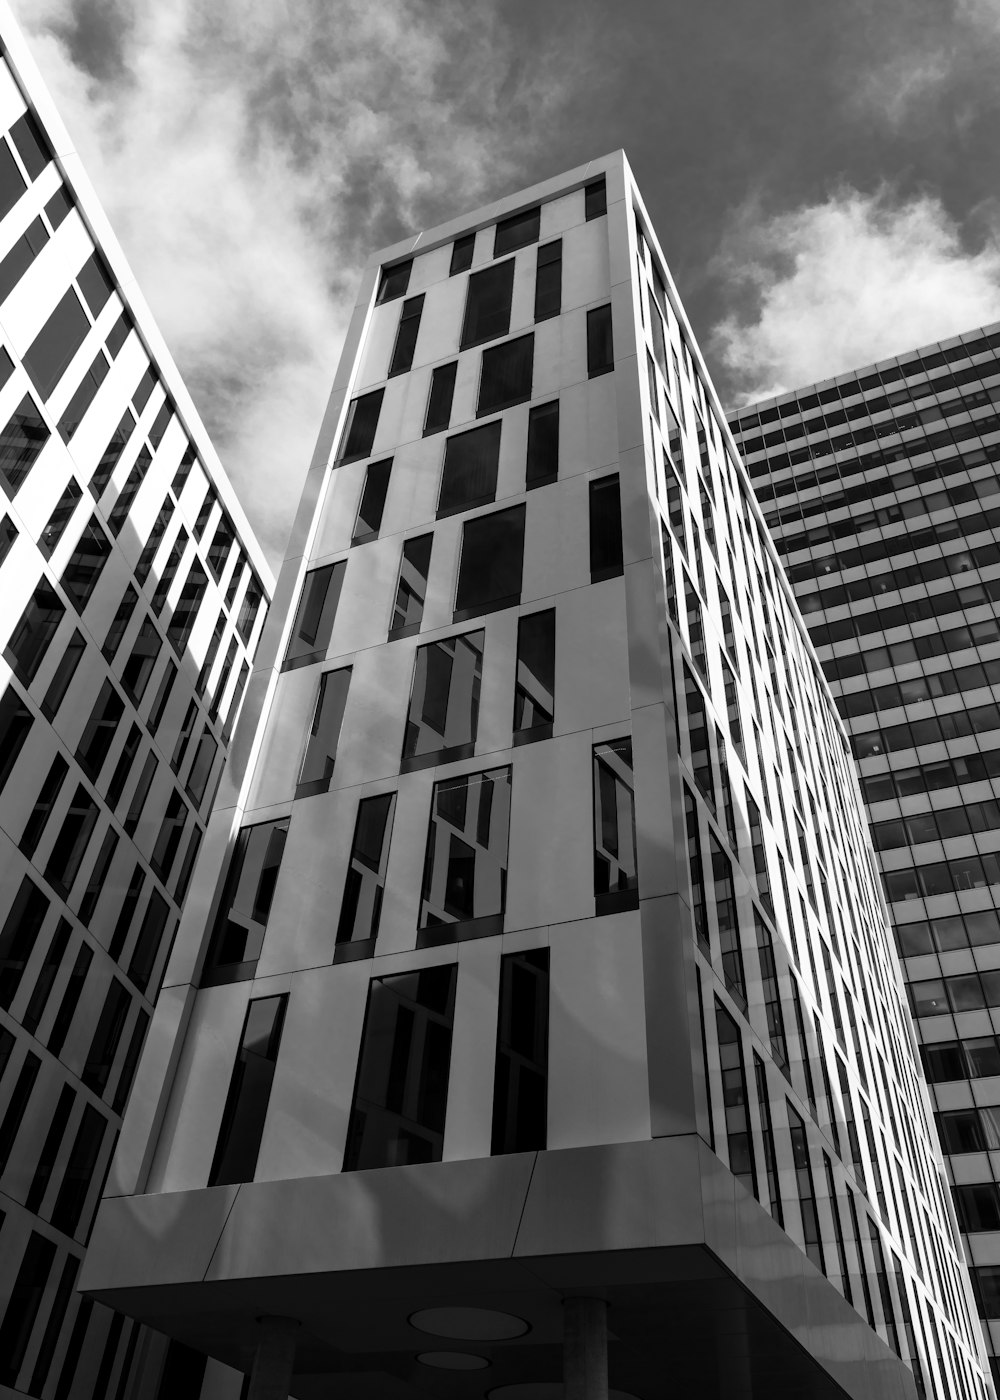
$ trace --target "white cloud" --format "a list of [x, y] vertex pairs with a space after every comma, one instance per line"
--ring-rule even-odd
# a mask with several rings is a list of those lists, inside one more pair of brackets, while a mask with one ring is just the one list
[[572, 49], [555, 71], [546, 52], [517, 53], [494, 5], [467, 6], [454, 0], [211, 0], [118, 0], [117, 8], [84, 0], [13, 0], [20, 21], [150, 305], [272, 561], [279, 558], [323, 410], [362, 263], [374, 248], [424, 224], [496, 196], [540, 137], [572, 81]]
[[713, 330], [712, 344], [743, 403], [780, 392], [1000, 319], [1000, 248], [994, 231], [976, 252], [965, 248], [959, 231], [936, 198], [925, 196], [899, 202], [884, 188], [872, 196], [845, 188], [822, 203], [766, 218], [753, 208], [744, 209], [714, 265], [732, 295], [737, 295], [748, 310], [724, 318]]

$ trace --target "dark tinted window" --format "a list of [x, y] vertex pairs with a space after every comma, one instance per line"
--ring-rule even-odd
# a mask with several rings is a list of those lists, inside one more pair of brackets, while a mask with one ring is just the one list
[[48, 398], [85, 338], [91, 323], [73, 287], [66, 292], [26, 352], [22, 362], [37, 391], [43, 399]]
[[218, 750], [218, 742], [206, 725], [195, 753], [185, 787], [186, 792], [197, 809], [201, 805]]
[[591, 482], [589, 488], [590, 552], [591, 581], [595, 582], [619, 575], [623, 572], [623, 555], [619, 477], [615, 475]]
[[89, 1104], [85, 1109], [64, 1174], [62, 1183], [51, 1218], [53, 1226], [64, 1233], [74, 1235], [81, 1224], [88, 1195], [92, 1195], [92, 1208], [96, 1203], [97, 1191], [93, 1192], [95, 1169], [108, 1125], [107, 1121], [97, 1109]]
[[188, 817], [188, 809], [180, 793], [176, 789], [170, 794], [150, 860], [151, 865], [161, 880], [166, 881], [169, 877]]
[[248, 645], [259, 615], [263, 597], [263, 590], [256, 576], [251, 576], [237, 617], [236, 628], [243, 642]]
[[0, 697], [0, 791], [1, 793], [12, 771], [33, 722], [33, 717], [28, 706], [13, 686], [9, 685]]
[[11, 152], [6, 143], [0, 143], [0, 218], [6, 215], [23, 193], [26, 187], [23, 177]]
[[384, 390], [379, 389], [353, 400], [349, 407], [338, 462], [347, 462], [363, 458], [371, 454], [383, 398]]
[[109, 1081], [115, 1056], [121, 1039], [132, 998], [122, 983], [113, 978], [107, 993], [91, 1043], [81, 1077], [84, 1083], [100, 1097]]
[[361, 501], [351, 544], [360, 544], [377, 538], [382, 519], [392, 465], [392, 458], [372, 463], [367, 468]]
[[343, 1170], [365, 1169], [442, 1160], [457, 968], [451, 965], [371, 981]]
[[39, 584], [27, 605], [4, 652], [4, 656], [18, 678], [25, 686], [31, 683], [65, 612], [65, 607], [51, 586], [44, 581]]
[[594, 824], [595, 828], [594, 885], [598, 914], [628, 907], [637, 907], [638, 891], [632, 750], [631, 740], [622, 739], [596, 745], [593, 752], [594, 774]]
[[24, 877], [0, 931], [0, 1005], [5, 1011], [9, 1008], [18, 989], [25, 967], [37, 940], [49, 906], [49, 900], [28, 877]]
[[9, 134], [26, 169], [29, 179], [33, 181], [40, 174], [51, 158], [51, 152], [46, 139], [33, 113], [27, 110], [12, 126]]
[[404, 739], [402, 771], [471, 756], [474, 749], [479, 709], [484, 631], [449, 638], [418, 648]]
[[189, 638], [197, 617], [198, 610], [208, 582], [207, 576], [199, 561], [194, 559], [167, 629], [167, 638], [178, 653], [182, 651]]
[[332, 778], [338, 743], [351, 677], [351, 667], [323, 673], [320, 677], [318, 693], [311, 727], [295, 793], [296, 799], [328, 791]]
[[281, 670], [294, 669], [323, 659], [329, 645], [347, 562], [342, 561], [306, 572], [292, 631]]
[[95, 588], [112, 549], [111, 543], [96, 521], [92, 519], [85, 526], [65, 568], [60, 581], [70, 600], [80, 613], [84, 610]]
[[500, 985], [491, 1154], [541, 1150], [546, 1146], [549, 981], [549, 949], [540, 949], [501, 957]]
[[463, 540], [456, 599], [456, 622], [465, 617], [513, 605], [520, 601], [522, 575], [525, 508], [521, 505], [466, 521], [463, 526]]
[[477, 415], [481, 417], [531, 398], [534, 336], [529, 334], [483, 351]]
[[18, 536], [18, 530], [9, 516], [3, 516], [0, 520], [0, 565], [4, 562]]
[[404, 295], [408, 287], [412, 266], [412, 259], [387, 268], [382, 269], [379, 289], [377, 297], [377, 305]]
[[31, 470], [50, 435], [49, 430], [31, 396], [26, 394], [0, 434], [0, 481], [11, 496], [15, 495]]
[[497, 223], [494, 244], [494, 258], [535, 242], [539, 239], [540, 219], [540, 208], [537, 206]]
[[208, 552], [207, 559], [210, 571], [217, 582], [221, 581], [235, 537], [231, 523], [224, 513], [218, 523]]
[[448, 428], [450, 422], [457, 367], [457, 361], [433, 368], [423, 433], [426, 436]]
[[203, 984], [239, 979], [245, 975], [252, 975], [262, 945], [288, 829], [288, 817], [245, 828], [238, 835], [213, 932]]
[[75, 880], [97, 821], [99, 809], [83, 786], [79, 784], [45, 867], [45, 878], [62, 896], [67, 897]]
[[518, 624], [516, 674], [513, 726], [515, 743], [551, 737], [554, 710], [555, 610], [550, 609], [521, 617]]
[[559, 450], [559, 400], [534, 407], [529, 411], [526, 469], [526, 488], [530, 489], [544, 485], [557, 479]]
[[[92, 315], [95, 319], [108, 300], [114, 288], [114, 283], [101, 255], [95, 251], [81, 269], [76, 279]], [[135, 406], [139, 409], [148, 397], [148, 390], [140, 403]]]
[[372, 940], [377, 937], [395, 803], [395, 792], [362, 799], [359, 803], [355, 829], [336, 938], [337, 945]]
[[156, 754], [151, 750], [147, 755], [123, 822], [124, 829], [128, 835], [135, 835], [157, 768]]
[[460, 345], [461, 350], [506, 335], [509, 329], [515, 262], [511, 259], [472, 274], [469, 279]]
[[585, 187], [585, 218], [589, 221], [605, 214], [607, 210], [606, 184], [605, 177], [601, 177], [598, 181], [593, 182]]
[[468, 269], [472, 264], [475, 246], [475, 232], [455, 240], [452, 250], [449, 275], [453, 276]]
[[107, 633], [102, 649], [102, 655], [110, 664], [115, 658], [138, 602], [138, 594], [130, 583], [126, 588]]
[[594, 377], [610, 371], [614, 368], [611, 309], [611, 305], [606, 305], [587, 312], [587, 351], [589, 376]]
[[88, 487], [95, 500], [99, 500], [107, 486], [130, 438], [136, 420], [130, 409], [126, 409], [117, 427], [111, 437], [88, 483]]
[[5, 1168], [29, 1103], [41, 1062], [34, 1053], [28, 1051], [13, 1088], [10, 1092], [6, 1109], [0, 1122], [0, 1171]]
[[23, 854], [30, 859], [33, 855], [61, 790], [68, 771], [68, 764], [61, 754], [55, 754], [26, 822], [18, 845]]
[[122, 685], [136, 706], [141, 702], [160, 651], [162, 644], [154, 623], [147, 618], [142, 624], [131, 653], [123, 668]]
[[412, 366], [424, 299], [424, 294], [404, 301], [402, 308], [395, 342], [388, 373], [390, 377], [407, 372]]
[[226, 1103], [218, 1142], [208, 1181], [209, 1186], [252, 1180], [262, 1139], [288, 996], [271, 996], [250, 1001]]
[[500, 768], [439, 781], [434, 786], [422, 885], [419, 947], [451, 940], [455, 934], [448, 925], [482, 921], [477, 932], [501, 933], [505, 903], [510, 801], [510, 768]]
[[82, 946], [79, 950], [71, 973], [54, 1019], [48, 1042], [48, 1048], [53, 1055], [59, 1055], [71, 1025], [81, 996], [93, 955], [88, 947]]
[[144, 446], [138, 453], [136, 459], [108, 517], [108, 528], [117, 539], [127, 519], [133, 502], [151, 464], [151, 454]]
[[0, 1383], [14, 1388], [27, 1351], [33, 1329], [42, 1303], [56, 1251], [55, 1243], [42, 1235], [32, 1231], [19, 1265], [0, 1328]]
[[535, 322], [558, 315], [561, 309], [562, 241], [560, 239], [539, 247], [537, 255], [534, 315]]
[[106, 832], [88, 878], [79, 906], [79, 917], [82, 923], [88, 923], [98, 902], [119, 842], [119, 836], [112, 826]]
[[47, 559], [60, 540], [75, 510], [77, 502], [81, 499], [82, 491], [75, 479], [71, 478], [56, 505], [38, 541], [41, 550]]
[[419, 629], [426, 593], [433, 536], [428, 534], [405, 541], [403, 548], [395, 601], [389, 634], [390, 638], [409, 634]]
[[501, 420], [495, 421], [449, 438], [446, 442], [442, 481], [437, 514], [439, 518], [466, 509], [491, 502], [495, 499], [501, 435]]
[[65, 966], [71, 926], [67, 919], [60, 918], [46, 952], [23, 1017], [23, 1024], [30, 1034], [35, 1034], [44, 1012], [53, 985], [61, 969]]

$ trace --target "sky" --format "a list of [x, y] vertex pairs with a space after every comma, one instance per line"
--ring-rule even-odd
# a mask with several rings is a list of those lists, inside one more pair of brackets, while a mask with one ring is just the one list
[[373, 249], [624, 146], [721, 398], [731, 408], [1000, 318], [1000, 0], [591, 0], [123, 0], [12, 0], [12, 5], [152, 310], [272, 564], [279, 564], [364, 263]]

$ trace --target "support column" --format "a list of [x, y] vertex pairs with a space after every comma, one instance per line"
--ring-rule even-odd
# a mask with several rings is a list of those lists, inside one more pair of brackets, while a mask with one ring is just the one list
[[592, 1297], [570, 1297], [563, 1300], [564, 1333], [564, 1376], [565, 1400], [608, 1400], [607, 1327], [607, 1304], [603, 1299]]
[[258, 1340], [252, 1370], [247, 1400], [288, 1400], [293, 1372], [298, 1328], [299, 1324], [296, 1320], [278, 1316], [262, 1316], [257, 1319], [258, 1327]]

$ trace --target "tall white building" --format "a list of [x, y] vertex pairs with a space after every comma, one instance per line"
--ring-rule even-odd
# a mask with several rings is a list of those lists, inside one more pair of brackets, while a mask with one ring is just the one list
[[365, 276], [249, 693], [232, 780], [225, 779], [167, 972], [81, 1283], [88, 1295], [170, 1335], [171, 1395], [207, 1392], [249, 1396], [463, 1397], [521, 1400], [618, 1394], [653, 1400], [665, 1385], [698, 1397], [983, 1397], [991, 1394], [846, 739], [625, 160], [619, 152], [379, 253]]
[[271, 583], [265, 562], [6, 6], [0, 13], [0, 646], [0, 1395], [53, 1400], [114, 1396], [145, 1348], [140, 1327], [76, 1293], [80, 1263], [244, 690]]

